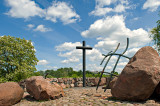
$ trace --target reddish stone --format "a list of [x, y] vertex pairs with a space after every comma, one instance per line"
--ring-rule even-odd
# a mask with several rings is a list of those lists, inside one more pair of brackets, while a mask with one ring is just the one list
[[7, 82], [5, 83], [1, 83], [0, 86], [0, 106], [9, 106], [13, 105], [17, 103], [22, 99], [24, 92], [22, 88], [20, 87], [18, 83], [14, 82]]
[[[92, 86], [97, 86], [99, 81], [99, 78], [89, 78], [90, 83], [95, 84]], [[101, 78], [101, 81], [99, 85], [100, 86], [106, 85], [106, 78]]]
[[115, 82], [111, 89], [111, 92], [113, 96], [118, 98], [122, 100], [126, 100], [139, 101], [148, 99], [151, 95], [156, 87], [160, 80], [160, 59], [158, 53], [151, 47], [148, 46], [141, 48], [132, 58], [129, 62], [125, 67]]
[[51, 82], [45, 79], [41, 76], [34, 76], [26, 80], [26, 86], [27, 92], [31, 95], [37, 100], [45, 100], [54, 99], [64, 95], [63, 88], [58, 84], [56, 82], [50, 83]]
[[66, 85], [64, 83], [60, 83], [60, 85], [62, 88], [66, 88]]

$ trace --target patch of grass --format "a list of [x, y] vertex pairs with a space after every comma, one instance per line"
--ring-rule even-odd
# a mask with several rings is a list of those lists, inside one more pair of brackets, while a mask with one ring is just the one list
[[37, 100], [37, 102], [45, 102], [50, 100]]

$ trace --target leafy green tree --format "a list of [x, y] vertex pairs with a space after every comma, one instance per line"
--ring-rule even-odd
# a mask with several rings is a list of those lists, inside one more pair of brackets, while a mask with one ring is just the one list
[[44, 76], [45, 72], [41, 70], [37, 72], [41, 73], [40, 74], [40, 76]]
[[79, 70], [77, 74], [79, 77], [82, 77], [83, 73], [82, 70]]
[[35, 55], [35, 52], [34, 47], [31, 42], [30, 40], [20, 39], [22, 38], [17, 38], [10, 36], [4, 36], [0, 37], [0, 73], [1, 77], [5, 77], [10, 81], [18, 81], [22, 79], [24, 79], [34, 74], [32, 73], [36, 71], [35, 65], [37, 64], [38, 60]]
[[156, 46], [156, 48], [160, 54], [160, 20], [159, 20], [155, 23], [157, 23], [157, 26], [151, 30], [151, 35], [150, 36], [154, 42], [154, 43]]

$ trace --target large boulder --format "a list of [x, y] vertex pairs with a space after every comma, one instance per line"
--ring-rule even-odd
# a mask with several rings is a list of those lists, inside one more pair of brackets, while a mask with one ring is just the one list
[[13, 105], [17, 103], [22, 99], [24, 92], [22, 88], [20, 87], [18, 83], [14, 82], [7, 82], [5, 83], [1, 83], [0, 86], [0, 106], [9, 106]]
[[148, 99], [154, 91], [155, 88], [158, 84], [160, 80], [160, 58], [157, 52], [151, 47], [147, 46], [142, 48], [131, 58], [131, 59], [129, 62], [122, 71], [118, 78], [117, 79], [113, 84], [111, 87], [111, 92], [113, 96], [118, 98], [122, 100], [126, 100], [139, 101]]
[[63, 88], [58, 84], [56, 82], [52, 82], [52, 83], [49, 81], [45, 79], [41, 76], [34, 76], [32, 77], [27, 79], [26, 82], [26, 86], [27, 92], [31, 95], [37, 100], [46, 100], [60, 98], [58, 97], [64, 96]]

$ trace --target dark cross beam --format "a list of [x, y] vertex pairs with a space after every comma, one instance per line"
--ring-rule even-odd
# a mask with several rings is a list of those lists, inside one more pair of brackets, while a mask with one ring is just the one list
[[85, 41], [83, 41], [83, 45], [81, 46], [77, 46], [76, 49], [82, 49], [83, 53], [82, 58], [83, 56], [83, 87], [87, 86], [86, 85], [86, 80], [85, 73], [86, 75], [85, 69], [86, 71], [86, 64], [85, 60], [86, 56], [86, 50], [89, 49], [87, 50], [92, 50], [92, 47], [86, 47], [85, 45]]

